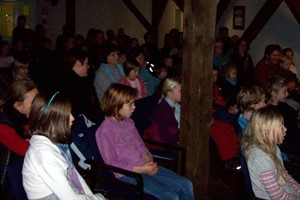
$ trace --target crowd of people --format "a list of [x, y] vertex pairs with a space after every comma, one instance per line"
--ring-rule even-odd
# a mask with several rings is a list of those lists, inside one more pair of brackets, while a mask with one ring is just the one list
[[[46, 37], [45, 30], [42, 25], [37, 25], [35, 31], [25, 28], [26, 20], [25, 16], [19, 16], [17, 26], [13, 32], [11, 45], [8, 41], [0, 41], [0, 85], [3, 107], [0, 118], [0, 137], [1, 161], [0, 165], [1, 185], [1, 192], [9, 190], [11, 186], [8, 166], [18, 161], [19, 178], [23, 176], [23, 186], [18, 187], [19, 194], [25, 193], [29, 199], [59, 198], [104, 199], [101, 194], [93, 194], [74, 166], [68, 145], [72, 142], [73, 127], [77, 123], [77, 119], [82, 116], [91, 123], [99, 125], [96, 135], [98, 147], [105, 163], [142, 174], [144, 182], [144, 191], [160, 199], [193, 199], [193, 186], [189, 180], [156, 164], [142, 139], [144, 137], [156, 141], [178, 145], [180, 136], [182, 45], [182, 33], [175, 29], [166, 34], [163, 47], [159, 49], [155, 43], [154, 35], [150, 32], [144, 33], [144, 45], [136, 38], [126, 35], [124, 29], [120, 28], [116, 34], [111, 29], [104, 32], [100, 29], [90, 28], [86, 36], [73, 34], [69, 26], [63, 26], [63, 33], [57, 37], [54, 50], [50, 39]], [[255, 66], [248, 52], [249, 47], [247, 41], [236, 36], [229, 37], [227, 27], [221, 27], [215, 42], [212, 65], [213, 89], [213, 109], [210, 136], [215, 143], [221, 160], [226, 170], [240, 170], [238, 152], [241, 148], [246, 157], [254, 192], [259, 198], [270, 199], [274, 197], [300, 199], [299, 172], [293, 179], [284, 168], [286, 162], [295, 162], [292, 158], [300, 156], [300, 130], [298, 124], [298, 115], [300, 106], [299, 79], [293, 60], [293, 50], [289, 48], [282, 49], [279, 44], [271, 44], [266, 47], [264, 57]], [[130, 178], [115, 173], [116, 178], [126, 182], [131, 182]], [[269, 178], [276, 183], [276, 192], [270, 189]]]

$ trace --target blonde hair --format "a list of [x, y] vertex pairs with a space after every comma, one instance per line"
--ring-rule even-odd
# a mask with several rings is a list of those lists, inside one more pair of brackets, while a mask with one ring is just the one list
[[261, 108], [256, 111], [253, 115], [247, 127], [245, 136], [242, 139], [242, 151], [248, 159], [250, 151], [252, 146], [254, 146], [260, 149], [270, 156], [274, 163], [278, 173], [279, 178], [279, 182], [282, 186], [286, 182], [285, 169], [282, 163], [277, 155], [277, 144], [279, 140], [279, 134], [282, 134], [282, 130], [281, 126], [283, 122], [283, 117], [278, 111], [273, 108], [269, 107], [264, 107], [266, 108]]
[[254, 85], [247, 85], [241, 89], [237, 96], [237, 102], [239, 105], [241, 110], [244, 111], [253, 111], [253, 109], [251, 106], [252, 104], [256, 104], [260, 102], [266, 98], [265, 91], [261, 87]]
[[273, 98], [276, 98], [272, 96], [272, 92], [278, 93], [280, 89], [286, 86], [287, 86], [287, 81], [283, 77], [276, 75], [272, 75], [268, 80], [266, 87], [266, 91], [269, 104], [270, 102], [272, 103], [275, 99]]
[[181, 85], [181, 81], [179, 79], [175, 78], [169, 78], [165, 79], [165, 80], [162, 87], [162, 96], [163, 98], [167, 96], [167, 93], [173, 90], [176, 86]]
[[288, 61], [292, 62], [291, 63], [291, 64], [295, 64], [293, 62], [293, 59], [292, 58], [288, 56], [282, 55], [280, 58], [280, 65]]

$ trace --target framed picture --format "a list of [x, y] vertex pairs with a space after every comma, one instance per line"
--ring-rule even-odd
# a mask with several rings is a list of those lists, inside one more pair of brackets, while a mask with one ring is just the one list
[[245, 6], [234, 6], [233, 11], [233, 29], [244, 30], [245, 26]]

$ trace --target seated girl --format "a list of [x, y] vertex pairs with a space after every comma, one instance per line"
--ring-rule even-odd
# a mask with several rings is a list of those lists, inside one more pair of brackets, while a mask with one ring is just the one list
[[258, 110], [254, 113], [248, 125], [245, 136], [242, 141], [242, 149], [245, 154], [250, 175], [253, 191], [256, 197], [263, 199], [300, 199], [300, 184], [295, 181], [287, 172], [283, 164], [278, 146], [283, 142], [285, 135], [286, 129], [284, 125], [282, 115], [277, 111], [270, 107], [266, 107]]
[[[134, 101], [136, 96], [136, 90], [128, 86], [120, 84], [112, 84], [105, 93], [102, 102], [101, 107], [106, 116], [106, 118], [96, 132], [96, 141], [100, 152], [105, 163], [111, 165], [141, 174], [144, 184], [144, 191], [160, 199], [168, 200], [173, 199], [188, 200], [192, 200], [194, 199], [192, 182], [187, 179], [169, 170], [157, 165], [153, 160], [152, 156], [149, 152], [141, 138], [135, 126], [133, 121], [130, 117], [135, 109]], [[119, 174], [115, 174], [116, 177], [122, 181], [135, 184], [135, 180], [127, 176], [123, 176]]]
[[174, 78], [167, 78], [164, 82], [162, 89], [162, 95], [163, 99], [155, 108], [152, 115], [152, 122], [151, 126], [147, 129], [145, 133], [145, 137], [147, 137], [155, 141], [162, 142], [171, 143], [175, 143], [179, 142], [180, 124], [180, 111], [181, 105], [180, 107], [181, 95], [181, 82]]
[[33, 101], [29, 118], [29, 127], [30, 131], [33, 135], [30, 141], [30, 146], [25, 156], [25, 158], [22, 172], [23, 176], [23, 185], [29, 199], [75, 199], [104, 200], [105, 198], [100, 194], [93, 194], [84, 180], [77, 171], [73, 163], [68, 144], [71, 138], [70, 130], [74, 119], [73, 115], [71, 113], [71, 103], [65, 100], [58, 91], [51, 96], [47, 96], [38, 95]]
[[136, 99], [138, 99], [146, 97], [148, 94], [147, 90], [143, 82], [143, 80], [138, 77], [140, 68], [138, 63], [135, 58], [132, 58], [128, 57], [127, 60], [127, 62], [125, 62], [123, 67], [124, 67], [125, 76], [122, 76], [119, 81], [119, 83], [127, 85], [132, 87], [133, 88], [137, 89], [137, 95]]

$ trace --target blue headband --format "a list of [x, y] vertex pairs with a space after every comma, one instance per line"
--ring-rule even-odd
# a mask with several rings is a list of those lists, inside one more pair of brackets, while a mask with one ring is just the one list
[[58, 91], [54, 93], [48, 102], [46, 108], [45, 107], [45, 112], [47, 112], [50, 105], [56, 96], [56, 95], [60, 93], [59, 91]]

